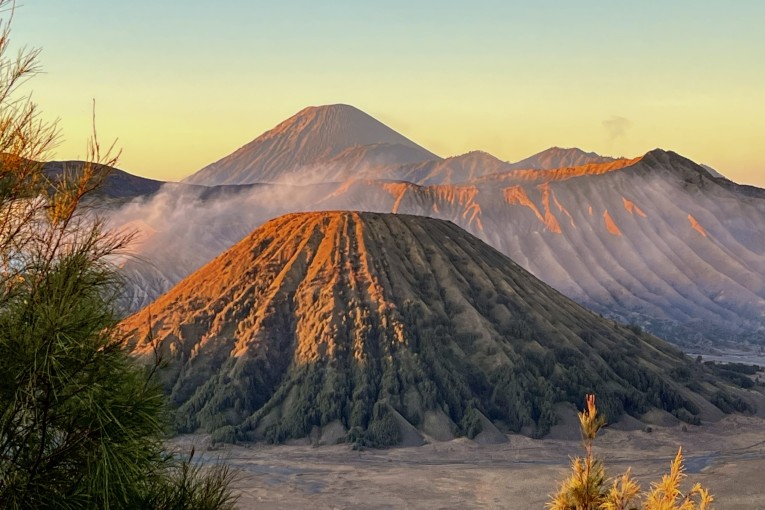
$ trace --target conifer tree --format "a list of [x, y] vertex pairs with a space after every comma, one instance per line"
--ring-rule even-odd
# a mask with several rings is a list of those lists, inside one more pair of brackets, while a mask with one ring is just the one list
[[89, 207], [91, 196], [106, 177], [113, 159], [103, 156], [95, 136], [89, 147], [90, 162], [68, 174], [48, 175], [41, 163], [56, 140], [56, 126], [42, 123], [35, 104], [27, 97], [19, 96], [18, 86], [37, 72], [38, 50], [23, 50], [13, 57], [9, 56], [10, 22], [13, 16], [13, 1], [0, 0], [0, 111], [0, 508], [18, 509], [55, 508], [95, 508], [220, 509], [234, 506], [229, 487], [230, 475], [225, 467], [201, 468], [189, 457], [179, 460], [165, 448], [166, 416], [165, 400], [147, 369], [140, 365], [126, 351], [115, 329], [118, 318], [111, 303], [119, 287], [111, 260], [129, 242], [129, 236], [110, 233]]
[[585, 452], [584, 458], [578, 457], [571, 461], [572, 472], [561, 484], [558, 491], [547, 505], [550, 510], [710, 510], [713, 499], [708, 490], [696, 483], [687, 494], [681, 491], [681, 483], [685, 477], [683, 464], [682, 449], [680, 449], [670, 466], [670, 472], [662, 477], [661, 481], [653, 483], [648, 493], [641, 493], [640, 485], [632, 476], [630, 470], [615, 479], [608, 485], [603, 461], [593, 454], [592, 448], [595, 437], [605, 423], [605, 419], [598, 414], [594, 395], [586, 395], [586, 409], [579, 413], [579, 418]]

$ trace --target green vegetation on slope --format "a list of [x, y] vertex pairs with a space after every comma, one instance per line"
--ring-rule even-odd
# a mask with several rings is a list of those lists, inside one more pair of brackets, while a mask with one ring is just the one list
[[177, 409], [179, 431], [210, 431], [216, 440], [263, 439], [276, 442], [309, 436], [315, 428], [339, 423], [353, 442], [378, 446], [396, 444], [408, 424], [433, 437], [480, 434], [486, 424], [542, 437], [556, 421], [555, 403], [576, 402], [580, 395], [599, 389], [602, 407], [614, 421], [625, 413], [638, 417], [655, 407], [695, 424], [704, 413], [750, 409], [733, 385], [657, 338], [602, 319], [570, 301], [491, 248], [450, 223], [421, 217], [364, 213], [317, 213], [290, 215], [271, 221], [122, 325], [133, 336], [137, 352], [147, 352], [143, 341], [149, 321], [161, 350], [174, 360], [165, 384]]

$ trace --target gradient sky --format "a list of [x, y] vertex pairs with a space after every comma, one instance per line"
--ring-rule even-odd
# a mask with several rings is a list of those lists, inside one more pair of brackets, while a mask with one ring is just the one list
[[608, 155], [636, 156], [656, 147], [674, 150], [698, 162], [708, 164], [735, 181], [765, 187], [765, 3], [760, 0], [714, 1], [460, 1], [439, 0], [310, 2], [306, 0], [255, 1], [141, 0], [118, 2], [98, 0], [22, 0], [13, 23], [13, 42], [43, 48], [40, 60], [45, 72], [26, 86], [49, 119], [59, 118], [63, 140], [55, 152], [56, 159], [82, 158], [90, 126], [91, 100], [96, 99], [98, 130], [102, 143], [116, 138], [123, 151], [119, 166], [132, 173], [161, 179], [178, 180], [229, 153], [308, 105], [351, 103], [442, 157], [480, 149], [512, 162], [551, 146], [578, 147]]

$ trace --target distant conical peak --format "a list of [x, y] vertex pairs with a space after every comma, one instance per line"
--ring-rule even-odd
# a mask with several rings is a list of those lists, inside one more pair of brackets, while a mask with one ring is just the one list
[[346, 104], [339, 103], [323, 105], [309, 106], [302, 109], [286, 120], [301, 118], [306, 116], [327, 115], [342, 115], [349, 118], [368, 119], [381, 123], [380, 121], [365, 111], [352, 105]]
[[354, 106], [348, 104], [340, 103], [331, 104], [310, 106], [309, 106], [299, 111], [298, 115], [305, 112], [314, 111], [319, 111], [323, 112], [328, 111], [345, 111], [355, 113], [360, 113], [368, 116], [364, 111]]
[[[329, 117], [335, 117], [342, 122], [367, 122], [365, 121], [378, 122], [374, 118], [365, 112], [353, 106], [342, 104], [311, 106], [304, 108], [282, 122], [272, 129], [261, 135], [276, 134], [283, 132], [285, 128], [292, 128], [296, 127], [299, 129], [333, 127], [327, 123]], [[325, 122], [316, 126], [309, 123], [316, 119], [320, 119]]]
[[[302, 177], [311, 179], [315, 182], [334, 182], [338, 178], [326, 164], [340, 153], [352, 147], [376, 146], [378, 154], [387, 147], [391, 149], [386, 156], [386, 162], [390, 164], [426, 161], [440, 158], [366, 113], [353, 106], [340, 104], [306, 107], [305, 108], [227, 156], [211, 164], [185, 179], [189, 183], [209, 185], [281, 182], [285, 179], [293, 181]], [[316, 171], [323, 164], [325, 173]]]

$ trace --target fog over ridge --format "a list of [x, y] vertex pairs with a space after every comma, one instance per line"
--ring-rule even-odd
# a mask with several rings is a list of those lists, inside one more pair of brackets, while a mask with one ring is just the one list
[[[571, 178], [546, 182], [512, 178], [463, 184], [422, 186], [403, 181], [357, 179], [302, 185], [299, 171], [287, 173], [281, 183], [207, 188], [167, 183], [157, 194], [129, 201], [110, 214], [110, 225], [138, 228], [140, 241], [133, 246], [134, 257], [121, 268], [130, 281], [127, 308], [132, 311], [145, 305], [268, 220], [289, 212], [328, 210], [354, 210], [407, 213], [449, 220], [498, 249], [553, 287], [590, 308], [624, 322], [635, 322], [673, 340], [694, 343], [764, 339], [765, 333], [765, 202], [762, 193], [718, 180], [690, 161], [660, 150], [600, 175], [573, 172]], [[333, 170], [321, 168], [316, 175], [325, 175]], [[359, 175], [374, 174], [361, 167]]]

